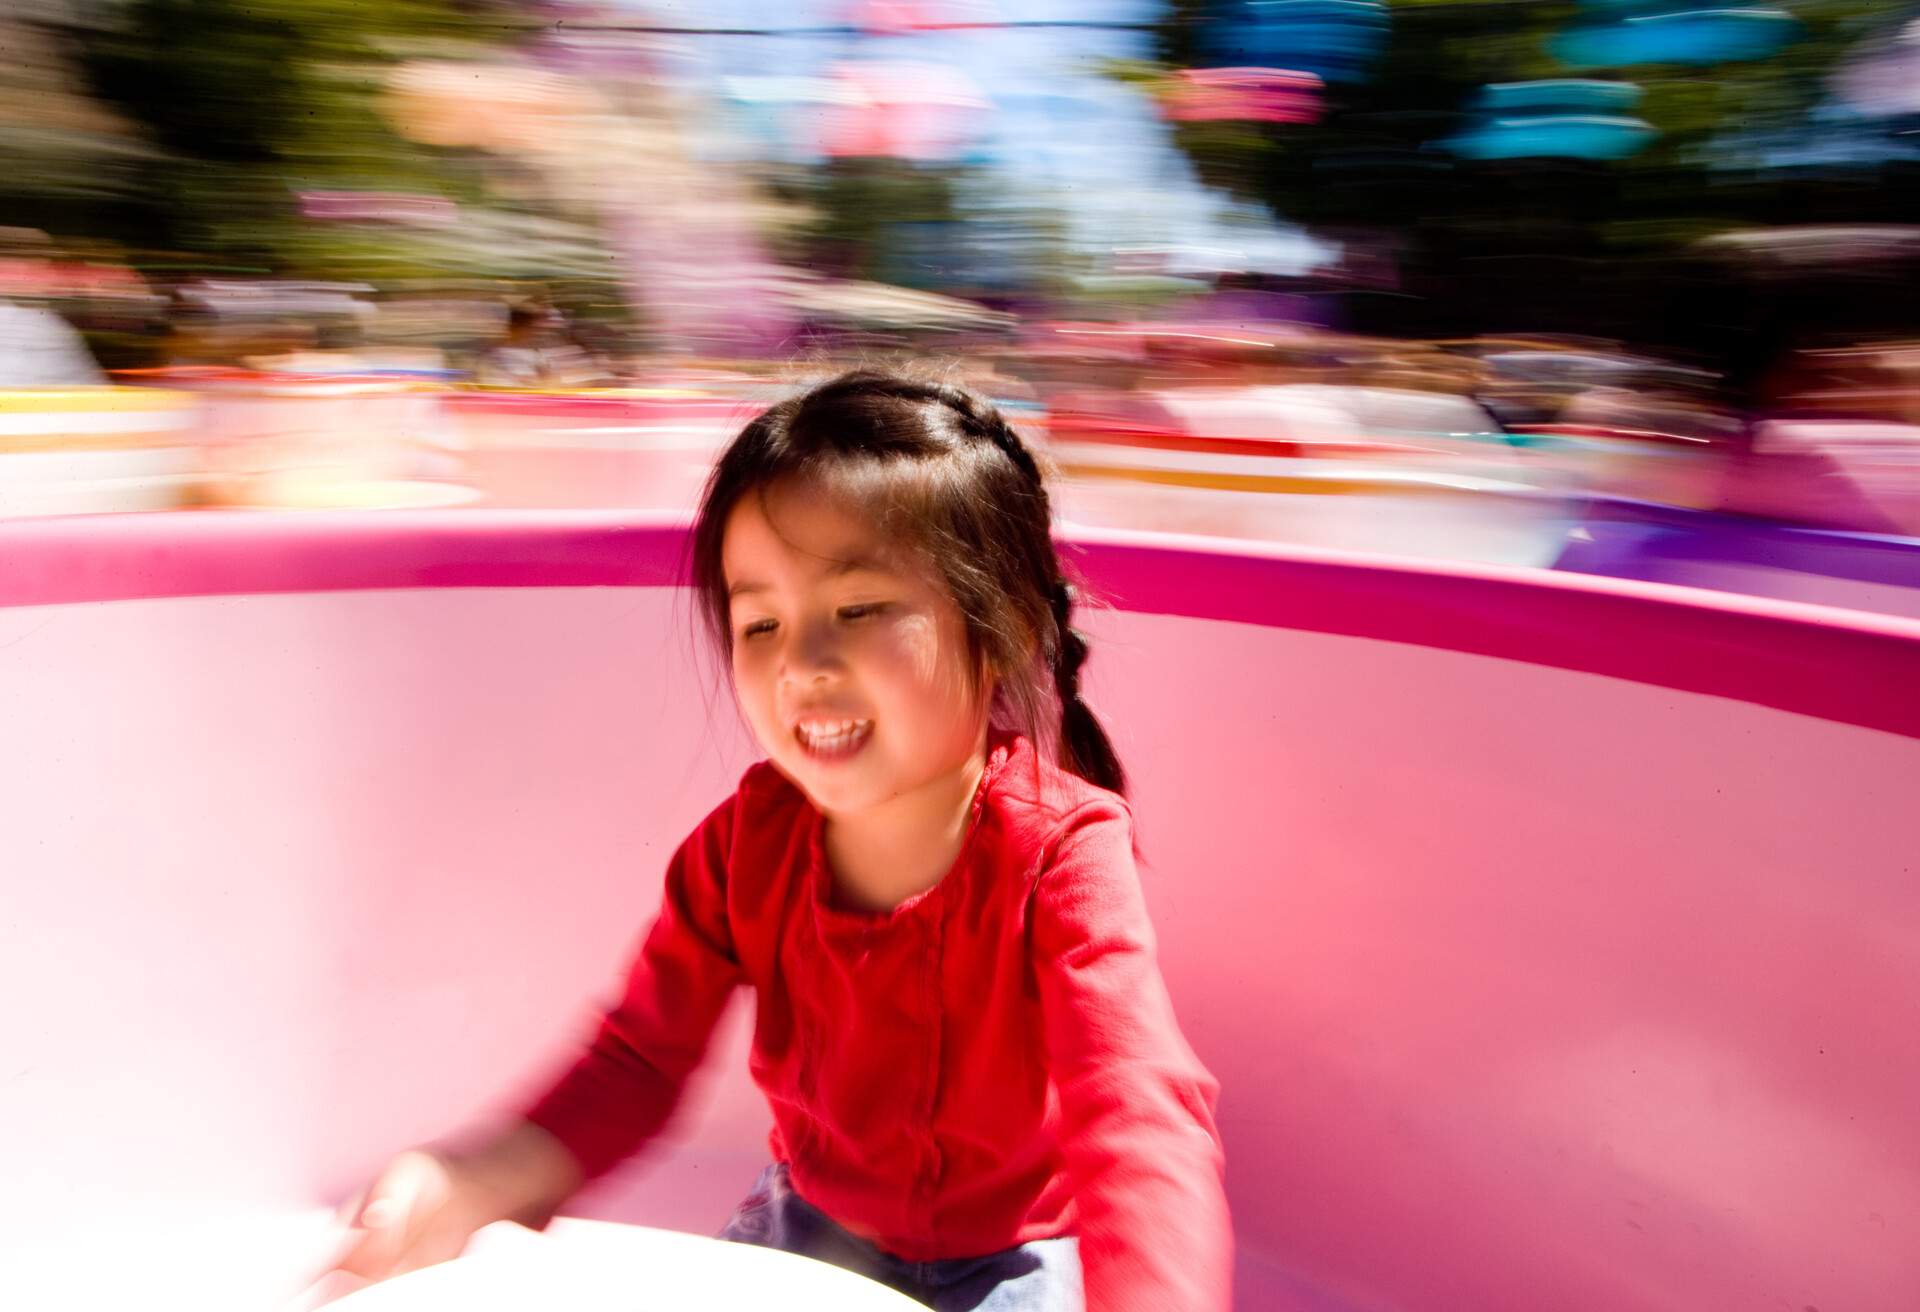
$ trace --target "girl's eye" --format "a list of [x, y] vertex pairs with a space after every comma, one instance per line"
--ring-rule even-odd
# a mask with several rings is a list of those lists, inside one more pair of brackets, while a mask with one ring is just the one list
[[840, 619], [844, 621], [853, 621], [871, 617], [882, 613], [886, 608], [885, 603], [867, 603], [842, 607], [837, 612]]
[[742, 630], [740, 635], [744, 638], [751, 638], [770, 633], [775, 627], [775, 621], [769, 619], [750, 622]]

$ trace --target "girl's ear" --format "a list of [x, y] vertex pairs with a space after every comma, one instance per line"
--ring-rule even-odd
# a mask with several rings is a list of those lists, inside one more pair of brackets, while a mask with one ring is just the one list
[[987, 652], [981, 652], [975, 670], [975, 686], [978, 691], [980, 706], [991, 713], [1003, 675], [996, 661]]

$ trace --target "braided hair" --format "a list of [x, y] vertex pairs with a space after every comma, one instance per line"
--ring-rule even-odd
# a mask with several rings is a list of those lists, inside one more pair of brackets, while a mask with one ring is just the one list
[[742, 498], [777, 484], [797, 485], [847, 499], [872, 518], [878, 532], [915, 552], [935, 569], [964, 616], [972, 664], [992, 672], [1000, 711], [1041, 745], [1052, 745], [1061, 766], [1104, 788], [1124, 793], [1126, 778], [1109, 737], [1080, 694], [1080, 671], [1088, 656], [1087, 638], [1070, 624], [1078, 593], [1063, 571], [1051, 537], [1051, 506], [1040, 464], [998, 409], [965, 388], [890, 372], [859, 369], [777, 404], [749, 422], [721, 455], [707, 484], [691, 544], [691, 574], [709, 630], [723, 653], [732, 641], [722, 550], [727, 519]]

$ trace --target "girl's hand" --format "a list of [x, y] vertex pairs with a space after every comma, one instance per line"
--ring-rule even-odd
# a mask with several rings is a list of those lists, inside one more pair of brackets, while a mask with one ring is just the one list
[[475, 1232], [505, 1215], [498, 1200], [454, 1158], [418, 1148], [404, 1152], [390, 1162], [348, 1213], [349, 1239], [334, 1264], [335, 1271], [361, 1282], [374, 1282], [457, 1257]]
[[397, 1155], [346, 1213], [352, 1231], [338, 1258], [318, 1282], [332, 1298], [356, 1288], [457, 1257], [478, 1230], [503, 1219], [543, 1228], [559, 1205], [579, 1187], [581, 1173], [569, 1154], [545, 1132], [524, 1122], [476, 1151], [464, 1154], [417, 1148]]

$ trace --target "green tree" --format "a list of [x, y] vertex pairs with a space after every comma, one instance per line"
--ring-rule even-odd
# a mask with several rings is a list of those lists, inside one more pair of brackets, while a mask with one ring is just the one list
[[[1425, 334], [1531, 329], [1588, 332], [1691, 345], [1723, 328], [1724, 297], [1703, 297], [1684, 252], [1702, 234], [1755, 223], [1884, 218], [1912, 212], [1912, 183], [1879, 173], [1866, 188], [1842, 178], [1757, 177], [1715, 167], [1738, 132], [1768, 125], [1791, 130], [1826, 93], [1826, 77], [1849, 48], [1889, 15], [1875, 0], [1803, 0], [1792, 5], [1799, 37], [1771, 57], [1709, 68], [1655, 64], [1616, 69], [1571, 69], [1556, 57], [1552, 38], [1595, 9], [1565, 0], [1391, 0], [1387, 43], [1366, 80], [1328, 86], [1325, 113], [1315, 124], [1176, 123], [1173, 134], [1207, 182], [1261, 202], [1279, 216], [1324, 232], [1387, 244], [1402, 254], [1407, 282], [1389, 295], [1354, 299], [1355, 326], [1374, 331]], [[1541, 158], [1477, 161], [1456, 158], [1442, 144], [1475, 120], [1475, 101], [1485, 84], [1571, 77], [1627, 80], [1644, 92], [1633, 112], [1657, 133], [1646, 150], [1616, 161]], [[1160, 68], [1135, 68], [1127, 75], [1152, 86], [1166, 71], [1209, 63], [1205, 32], [1223, 9], [1215, 0], [1172, 0], [1157, 36]]]
[[403, 140], [378, 109], [383, 71], [408, 50], [430, 48], [481, 52], [511, 32], [504, 7], [444, 0], [116, 0], [91, 24], [76, 29], [85, 70], [97, 93], [143, 131], [157, 151], [139, 180], [153, 247], [186, 253], [202, 266], [352, 275], [425, 271], [433, 266], [407, 231], [319, 231], [297, 214], [298, 191], [334, 188], [425, 192], [471, 200], [482, 187], [470, 160]]

